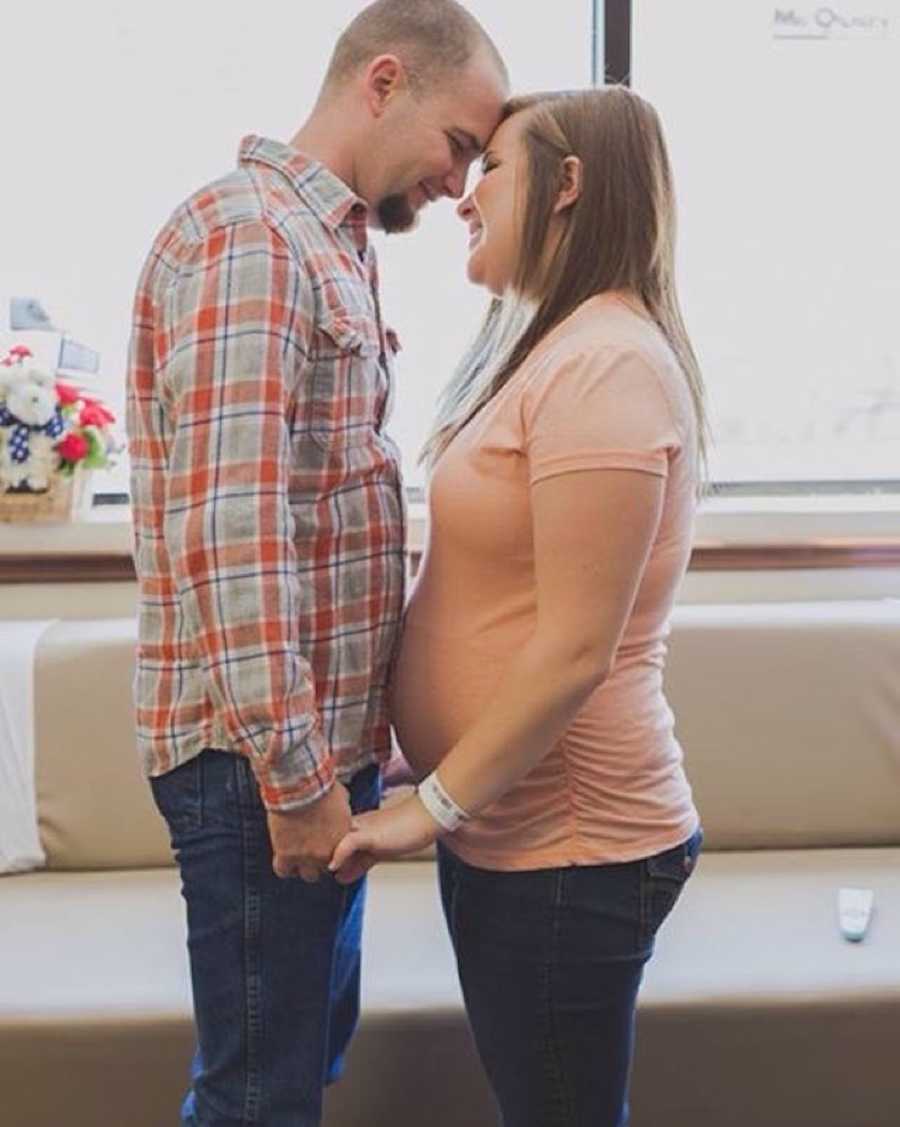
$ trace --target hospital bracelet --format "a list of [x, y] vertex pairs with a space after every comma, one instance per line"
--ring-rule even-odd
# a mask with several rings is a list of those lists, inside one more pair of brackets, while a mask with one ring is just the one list
[[452, 833], [462, 824], [470, 819], [470, 815], [456, 804], [444, 788], [437, 776], [436, 772], [432, 772], [419, 785], [417, 792], [420, 799], [426, 809], [445, 832]]

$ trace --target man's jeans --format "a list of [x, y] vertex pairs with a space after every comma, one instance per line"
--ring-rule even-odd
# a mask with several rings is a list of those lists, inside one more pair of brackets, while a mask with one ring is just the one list
[[[198, 1046], [193, 1068], [193, 1083], [182, 1108], [182, 1122], [200, 1127], [317, 1127], [320, 1121], [323, 1086], [339, 1076], [344, 1053], [358, 1018], [361, 935], [365, 893], [364, 880], [345, 888], [327, 874], [316, 884], [275, 877], [265, 811], [248, 761], [241, 755], [206, 749], [200, 756], [151, 782], [156, 804], [168, 824], [182, 876], [182, 892], [187, 905], [188, 939]], [[379, 769], [374, 765], [357, 774], [349, 789], [354, 813], [378, 807], [380, 793]]]
[[466, 864], [439, 843], [439, 868], [444, 909], [456, 955], [467, 1012], [481, 1059], [497, 1099], [504, 1127], [626, 1127], [628, 1120], [627, 1092], [632, 1053], [635, 1003], [645, 964], [652, 954], [656, 932], [674, 905], [695, 866], [703, 837], [700, 830], [685, 843], [648, 859], [628, 863], [515, 872], [488, 871]]

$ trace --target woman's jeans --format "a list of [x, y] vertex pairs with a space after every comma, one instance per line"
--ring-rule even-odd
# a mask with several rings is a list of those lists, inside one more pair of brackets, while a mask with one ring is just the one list
[[626, 1127], [628, 1120], [627, 1094], [633, 1046], [635, 1004], [644, 966], [652, 953], [656, 932], [675, 904], [698, 858], [703, 833], [699, 830], [688, 842], [638, 862], [517, 872], [488, 871], [463, 863], [445, 845], [439, 845], [439, 867], [443, 905], [456, 956], [467, 1012], [481, 1059], [498, 1102], [504, 1127]]
[[[343, 1054], [357, 1021], [359, 1001], [360, 945], [364, 900], [364, 881], [344, 888], [327, 874], [316, 884], [274, 876], [266, 816], [249, 762], [238, 754], [209, 750], [151, 783], [157, 805], [168, 824], [181, 872], [188, 923], [188, 940], [198, 1045], [193, 1068], [193, 1083], [182, 1109], [182, 1122], [197, 1127], [316, 1127], [320, 1122], [323, 1085], [339, 1075]], [[353, 812], [376, 808], [381, 785], [377, 766], [360, 771], [349, 786]]]

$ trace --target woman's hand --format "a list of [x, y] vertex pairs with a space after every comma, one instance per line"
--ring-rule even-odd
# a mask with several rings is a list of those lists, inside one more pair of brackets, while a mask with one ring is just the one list
[[355, 816], [352, 821], [352, 828], [337, 845], [329, 866], [339, 883], [348, 884], [357, 880], [381, 860], [397, 858], [424, 849], [436, 840], [440, 827], [428, 812], [415, 793], [402, 801], [380, 810]]

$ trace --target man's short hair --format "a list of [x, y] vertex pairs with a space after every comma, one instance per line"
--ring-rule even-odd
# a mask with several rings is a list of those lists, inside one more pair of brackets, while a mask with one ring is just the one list
[[375, 0], [354, 18], [337, 41], [325, 79], [325, 89], [333, 89], [380, 54], [396, 54], [406, 69], [412, 86], [424, 89], [465, 67], [479, 48], [486, 48], [497, 64], [499, 73], [507, 80], [507, 71], [501, 55], [484, 28], [457, 0]]

